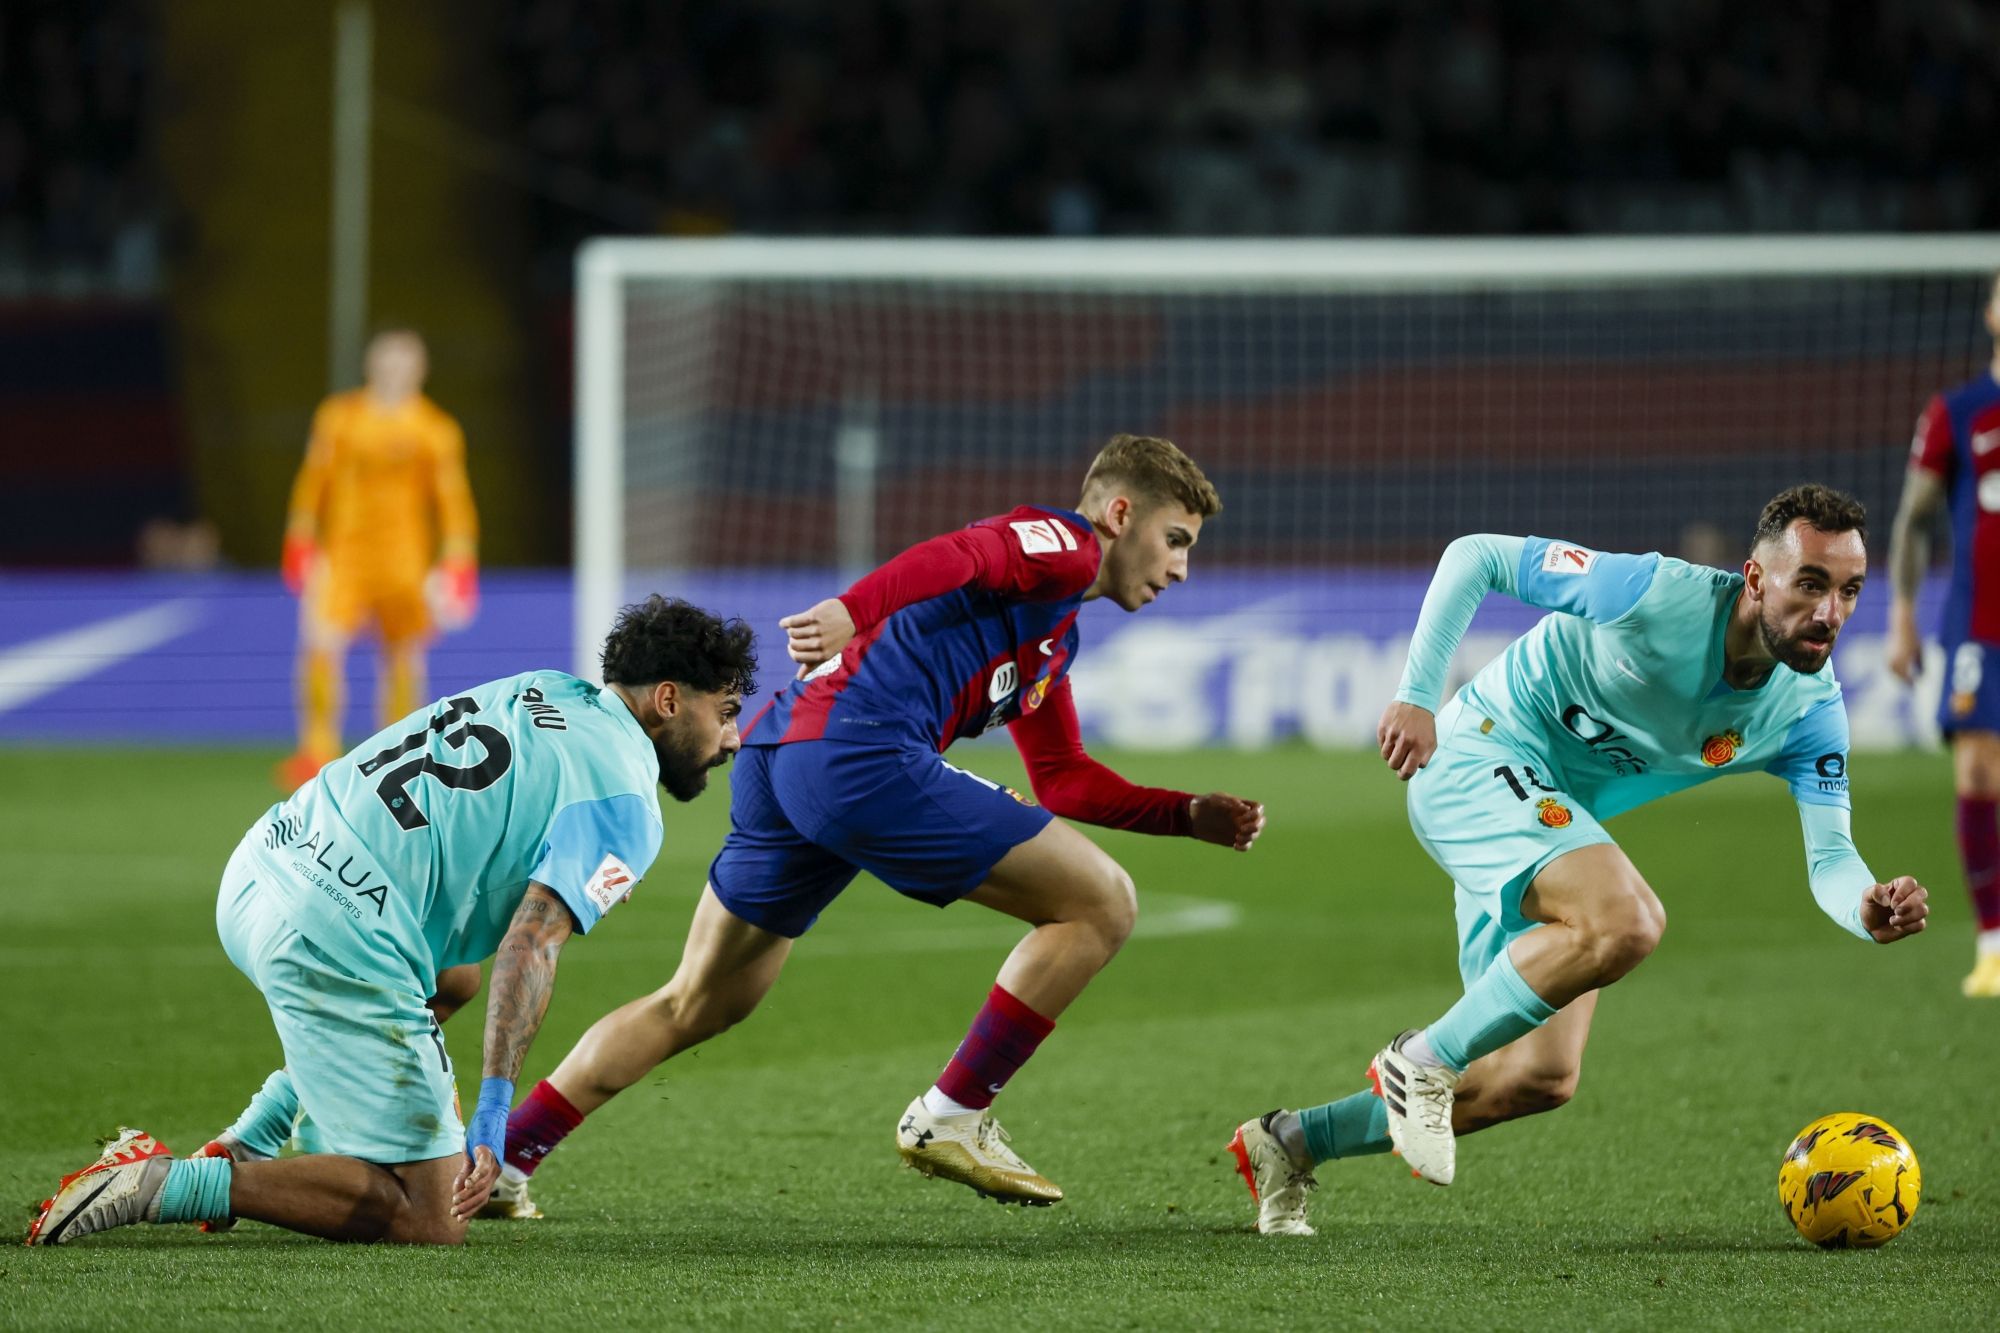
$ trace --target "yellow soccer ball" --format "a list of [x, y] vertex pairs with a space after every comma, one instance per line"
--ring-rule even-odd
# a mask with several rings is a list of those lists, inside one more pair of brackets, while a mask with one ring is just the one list
[[1779, 1198], [1785, 1214], [1804, 1238], [1824, 1248], [1873, 1247], [1885, 1244], [1906, 1226], [1918, 1207], [1922, 1181], [1918, 1161], [1907, 1141], [1895, 1128], [1878, 1118], [1849, 1111], [1825, 1116], [1807, 1125], [1786, 1150], [1779, 1173]]

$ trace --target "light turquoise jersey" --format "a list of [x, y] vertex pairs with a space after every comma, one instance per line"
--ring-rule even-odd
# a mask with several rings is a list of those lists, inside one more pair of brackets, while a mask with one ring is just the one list
[[658, 854], [663, 834], [657, 798], [658, 766], [653, 745], [620, 697], [564, 673], [541, 670], [498, 681], [437, 701], [370, 738], [270, 811], [246, 838], [266, 890], [295, 929], [358, 976], [433, 992], [438, 970], [491, 957], [532, 879], [562, 897], [583, 933], [628, 895]]
[[1449, 659], [1485, 592], [1496, 589], [1553, 612], [1465, 684], [1461, 698], [1496, 738], [1506, 736], [1544, 759], [1550, 772], [1517, 777], [1568, 791], [1601, 820], [1714, 778], [1763, 771], [1785, 779], [1801, 809], [1815, 894], [1831, 916], [1858, 934], [1860, 892], [1871, 882], [1848, 837], [1848, 724], [1833, 666], [1811, 675], [1778, 665], [1757, 689], [1735, 690], [1723, 680], [1726, 629], [1743, 583], [1742, 576], [1661, 556], [1605, 553], [1552, 539], [1480, 536], [1454, 542], [1427, 597], [1398, 699], [1436, 711]]

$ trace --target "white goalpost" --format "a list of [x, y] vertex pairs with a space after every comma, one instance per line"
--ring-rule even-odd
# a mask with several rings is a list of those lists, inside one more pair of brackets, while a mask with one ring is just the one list
[[1931, 392], [1968, 376], [1989, 354], [1979, 315], [2000, 256], [2000, 236], [1428, 240], [1424, 241], [603, 239], [582, 248], [577, 269], [574, 645], [579, 672], [595, 677], [594, 652], [616, 608], [637, 592], [719, 572], [819, 573], [828, 584], [928, 535], [1022, 500], [1066, 501], [1093, 449], [1115, 431], [1167, 434], [1187, 448], [1218, 482], [1227, 510], [1203, 542], [1203, 568], [1340, 572], [1421, 567], [1457, 531], [1548, 530], [1599, 544], [1667, 549], [1712, 526], [1733, 537], [1747, 503], [1806, 475], [1853, 489], [1886, 517], [1915, 415]]

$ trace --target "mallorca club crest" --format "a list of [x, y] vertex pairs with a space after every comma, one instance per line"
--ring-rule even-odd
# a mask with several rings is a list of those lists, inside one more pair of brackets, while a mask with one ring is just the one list
[[1705, 739], [1701, 749], [1701, 759], [1708, 767], [1719, 768], [1733, 761], [1743, 743], [1743, 736], [1733, 729]]
[[1553, 797], [1545, 797], [1537, 803], [1537, 816], [1540, 823], [1549, 829], [1560, 829], [1568, 827], [1572, 823], [1573, 815], [1569, 808]]

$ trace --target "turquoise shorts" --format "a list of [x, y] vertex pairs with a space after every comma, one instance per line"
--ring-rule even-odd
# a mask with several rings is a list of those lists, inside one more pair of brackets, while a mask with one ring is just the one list
[[1468, 985], [1484, 973], [1510, 941], [1539, 924], [1520, 915], [1522, 896], [1538, 872], [1555, 858], [1580, 848], [1613, 841], [1589, 811], [1559, 787], [1555, 767], [1535, 744], [1507, 735], [1461, 693], [1437, 714], [1438, 749], [1426, 766], [1407, 784], [1409, 820], [1421, 846], [1454, 881], [1461, 975]]
[[268, 1004], [300, 1104], [295, 1140], [304, 1152], [344, 1155], [387, 1166], [462, 1153], [464, 1138], [453, 1073], [441, 1032], [414, 979], [406, 989], [358, 978], [294, 929], [259, 886], [257, 862], [248, 839], [238, 847], [225, 870], [217, 905], [218, 934], [231, 961], [259, 988]]

